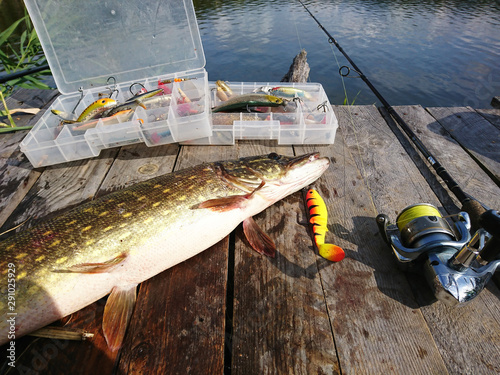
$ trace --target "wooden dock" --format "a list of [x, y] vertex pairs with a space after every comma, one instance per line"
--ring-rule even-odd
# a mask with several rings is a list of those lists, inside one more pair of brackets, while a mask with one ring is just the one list
[[[332, 165], [315, 185], [324, 198], [329, 209], [329, 230], [327, 240], [344, 248], [347, 256], [341, 263], [332, 263], [316, 255], [307, 227], [304, 203], [300, 192], [279, 202], [256, 217], [256, 221], [275, 241], [279, 252], [275, 259], [266, 258], [251, 250], [242, 238], [241, 228], [211, 248], [141, 284], [134, 313], [122, 349], [118, 352], [108, 351], [100, 328], [105, 298], [72, 315], [65, 326], [83, 329], [96, 335], [82, 342], [24, 337], [16, 341], [16, 368], [6, 366], [7, 347], [1, 347], [1, 371], [10, 374], [428, 374], [496, 374], [500, 372], [500, 300], [499, 279], [493, 280], [474, 301], [460, 308], [450, 308], [435, 300], [421, 275], [401, 271], [378, 231], [375, 219], [378, 213], [386, 213], [394, 220], [402, 209], [412, 204], [424, 202], [434, 204], [447, 216], [459, 212], [458, 203], [384, 112], [374, 106], [333, 106], [339, 125], [334, 146], [277, 146], [274, 142], [246, 141], [233, 146], [180, 146], [176, 144], [150, 148], [140, 144], [103, 151], [99, 157], [35, 170], [17, 147], [26, 132], [0, 135], [0, 233], [30, 218], [32, 224], [96, 197], [158, 175], [205, 162], [273, 152], [289, 155], [318, 151], [332, 160]], [[492, 208], [500, 209], [500, 109], [474, 110], [470, 108], [424, 108], [420, 106], [402, 106], [395, 109], [468, 193]], [[39, 91], [27, 106], [45, 108], [55, 93]], [[33, 124], [42, 113], [23, 121]]]

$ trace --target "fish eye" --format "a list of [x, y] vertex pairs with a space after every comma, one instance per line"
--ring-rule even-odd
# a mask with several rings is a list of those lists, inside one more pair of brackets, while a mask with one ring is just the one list
[[274, 160], [278, 160], [282, 157], [281, 156], [274, 152], [273, 152], [269, 154], [268, 157], [270, 159]]

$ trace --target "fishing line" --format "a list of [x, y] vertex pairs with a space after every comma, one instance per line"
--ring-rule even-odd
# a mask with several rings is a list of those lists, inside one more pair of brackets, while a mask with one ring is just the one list
[[293, 17], [292, 17], [295, 29], [298, 42], [300, 50], [304, 49], [302, 47], [302, 46], [300, 37], [297, 25], [296, 19], [296, 15], [294, 11], [292, 11]]
[[483, 206], [469, 194], [466, 194], [448, 172], [430, 152], [411, 129], [379, 92], [362, 72], [333, 37], [310, 11], [302, 1], [298, 0], [304, 8], [328, 37], [331, 44], [335, 44], [337, 48], [349, 62], [354, 70], [358, 73], [360, 78], [364, 81], [383, 105], [389, 114], [427, 160], [445, 183], [448, 188], [462, 204], [462, 210], [466, 211], [474, 222], [473, 227], [475, 226], [479, 217], [485, 210]]
[[[347, 90], [344, 79], [344, 75], [340, 74], [343, 89], [347, 107], [347, 111], [349, 115], [349, 119], [352, 127], [358, 152], [360, 156], [361, 168], [360, 174], [366, 177], [367, 175], [363, 159], [361, 156], [362, 155], [360, 147], [355, 124], [352, 113], [352, 110], [348, 96]], [[373, 199], [373, 195], [369, 183], [368, 178], [363, 178], [363, 180], [369, 193], [370, 202], [374, 212], [376, 216], [378, 213], [376, 206]], [[338, 67], [340, 72], [342, 68], [335, 52], [331, 43], [330, 42], [330, 47]], [[351, 153], [351, 157], [354, 161], [354, 159]]]

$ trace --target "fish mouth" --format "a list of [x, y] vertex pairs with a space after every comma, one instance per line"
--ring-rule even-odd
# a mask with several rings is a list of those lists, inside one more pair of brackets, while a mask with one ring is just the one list
[[324, 159], [328, 161], [328, 165], [330, 160], [326, 157], [321, 158], [319, 152], [314, 152], [312, 153], [298, 156], [292, 159], [288, 162], [287, 168], [290, 169], [298, 167], [306, 163], [314, 162], [315, 161], [320, 159]]
[[272, 182], [267, 180], [268, 184], [262, 189], [262, 194], [266, 195], [271, 200], [276, 201], [311, 184], [319, 178], [327, 169], [329, 167], [330, 161], [328, 157], [321, 157], [318, 151], [289, 159], [285, 167], [286, 171], [284, 178]]

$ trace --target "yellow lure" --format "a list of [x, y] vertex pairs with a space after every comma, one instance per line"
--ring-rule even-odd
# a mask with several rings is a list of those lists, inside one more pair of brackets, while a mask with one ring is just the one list
[[328, 230], [327, 226], [328, 214], [325, 202], [316, 190], [310, 188], [306, 195], [306, 202], [309, 218], [309, 223], [312, 224], [312, 229], [314, 236], [314, 240], [320, 255], [326, 259], [337, 262], [342, 260], [345, 256], [344, 250], [339, 246], [325, 243], [325, 235]]
[[114, 99], [106, 98], [102, 98], [95, 101], [86, 108], [80, 115], [76, 121], [81, 122], [93, 119], [99, 114], [110, 108], [115, 106], [118, 103]]

